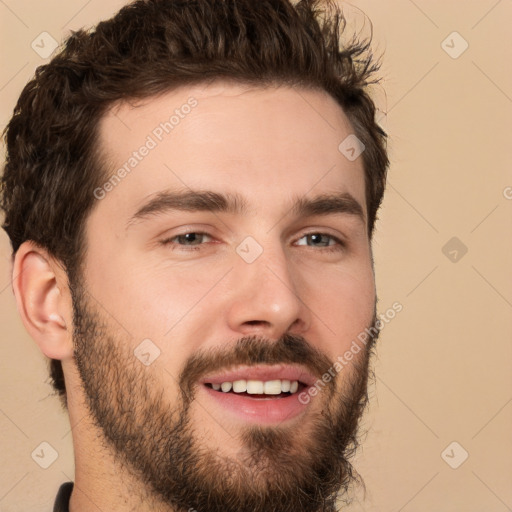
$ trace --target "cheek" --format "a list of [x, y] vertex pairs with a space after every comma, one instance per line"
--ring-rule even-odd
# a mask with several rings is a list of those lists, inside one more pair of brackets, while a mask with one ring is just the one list
[[125, 246], [117, 247], [110, 241], [102, 246], [98, 243], [89, 251], [86, 272], [88, 289], [97, 302], [127, 331], [136, 339], [154, 337], [160, 339], [194, 309], [194, 305], [204, 296], [212, 285], [214, 277], [211, 272], [199, 273], [196, 269], [179, 267], [151, 254], [142, 254]]
[[311, 301], [312, 307], [326, 328], [327, 334], [333, 343], [347, 345], [369, 326], [373, 319], [376, 298], [374, 277], [371, 267], [354, 270], [341, 270], [331, 273], [320, 284], [317, 280], [312, 295], [317, 298]]
[[175, 333], [180, 331], [183, 325], [188, 325], [195, 316], [199, 304], [212, 285], [212, 279], [199, 280], [196, 273], [195, 277], [187, 278], [187, 274], [168, 272], [148, 272], [138, 279], [131, 279], [125, 285], [124, 295], [123, 299], [126, 304], [126, 310], [122, 313], [128, 316], [131, 323], [138, 329], [143, 328], [153, 333], [160, 338], [174, 337]]

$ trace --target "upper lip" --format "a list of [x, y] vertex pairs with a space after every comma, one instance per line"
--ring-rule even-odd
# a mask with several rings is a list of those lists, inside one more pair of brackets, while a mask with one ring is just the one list
[[208, 375], [199, 380], [201, 384], [211, 383], [212, 384], [221, 384], [224, 382], [233, 382], [239, 380], [258, 380], [262, 381], [283, 380], [298, 381], [309, 386], [313, 385], [317, 379], [303, 367], [287, 365], [256, 365], [254, 366], [240, 366], [217, 373]]

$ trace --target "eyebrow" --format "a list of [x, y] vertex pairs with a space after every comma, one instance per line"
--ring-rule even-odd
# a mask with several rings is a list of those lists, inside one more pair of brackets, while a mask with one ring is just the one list
[[[126, 229], [138, 222], [174, 211], [203, 212], [223, 213], [243, 215], [248, 213], [249, 208], [246, 200], [238, 194], [209, 191], [185, 190], [187, 191], [163, 191], [158, 193], [139, 208], [127, 223]], [[297, 217], [323, 216], [337, 214], [347, 214], [355, 217], [364, 223], [366, 222], [364, 210], [360, 203], [349, 193], [336, 193], [332, 194], [322, 194], [313, 198], [295, 197], [291, 208], [288, 212]]]

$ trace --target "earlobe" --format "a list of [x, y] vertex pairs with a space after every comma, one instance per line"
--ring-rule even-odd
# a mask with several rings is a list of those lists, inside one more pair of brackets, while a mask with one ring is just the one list
[[25, 327], [40, 349], [47, 357], [60, 360], [72, 357], [73, 351], [71, 318], [72, 320], [72, 306], [66, 273], [52, 256], [46, 251], [31, 241], [22, 243], [15, 256], [13, 270], [13, 289], [19, 313]]

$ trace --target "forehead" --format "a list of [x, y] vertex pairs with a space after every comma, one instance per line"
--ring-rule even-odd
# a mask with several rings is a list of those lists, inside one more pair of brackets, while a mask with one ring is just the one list
[[350, 193], [365, 207], [364, 176], [361, 157], [351, 162], [339, 150], [339, 144], [354, 132], [340, 106], [326, 92], [288, 87], [252, 87], [235, 83], [218, 82], [213, 84], [179, 88], [156, 97], [115, 105], [100, 121], [100, 146], [109, 168], [107, 193], [97, 209], [126, 219], [151, 196], [168, 189], [198, 189], [229, 192], [245, 197], [254, 214], [260, 207], [278, 214], [279, 203], [284, 208], [286, 198], [323, 193]]

